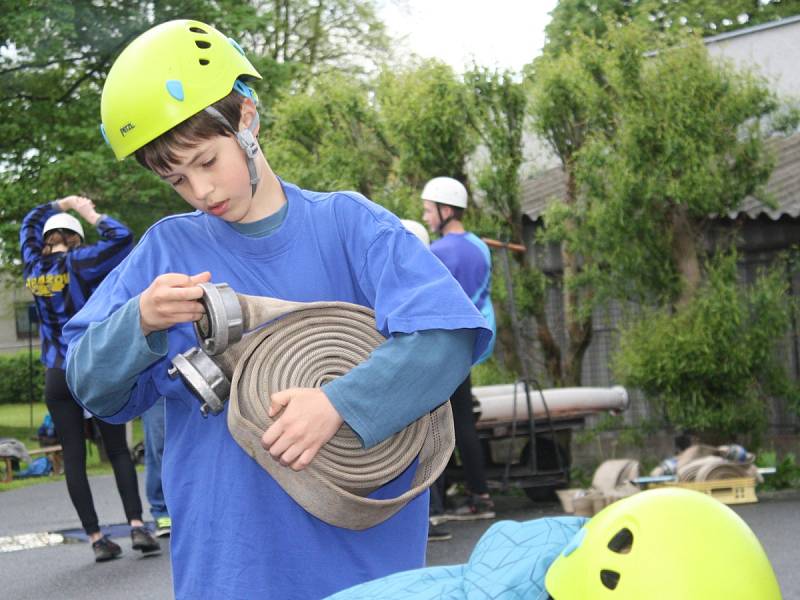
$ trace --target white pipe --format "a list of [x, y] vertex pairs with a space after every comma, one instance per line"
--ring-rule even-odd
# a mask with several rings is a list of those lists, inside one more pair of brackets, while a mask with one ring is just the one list
[[[552, 418], [579, 417], [605, 411], [623, 411], [627, 409], [629, 401], [628, 394], [624, 387], [582, 387], [543, 389], [543, 395]], [[509, 423], [514, 417], [514, 395], [516, 386], [516, 417], [518, 421], [527, 421], [527, 407], [523, 383], [473, 387], [472, 392], [480, 404], [478, 424], [485, 425], [495, 423]], [[539, 390], [530, 387], [530, 393], [532, 409], [536, 419], [545, 418], [546, 413]]]

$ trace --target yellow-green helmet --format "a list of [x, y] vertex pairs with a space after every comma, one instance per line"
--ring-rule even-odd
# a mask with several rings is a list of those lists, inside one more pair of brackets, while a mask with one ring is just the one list
[[194, 20], [174, 20], [156, 26], [139, 36], [122, 51], [110, 70], [103, 89], [101, 101], [102, 132], [118, 159], [122, 159], [182, 122], [229, 94], [240, 77], [261, 78], [238, 44], [209, 25]]
[[638, 493], [610, 505], [589, 521], [553, 563], [547, 573], [545, 583], [548, 593], [555, 600], [781, 600], [781, 594], [774, 572], [760, 543], [746, 523], [732, 510], [717, 500], [699, 492], [677, 488], [665, 488]]

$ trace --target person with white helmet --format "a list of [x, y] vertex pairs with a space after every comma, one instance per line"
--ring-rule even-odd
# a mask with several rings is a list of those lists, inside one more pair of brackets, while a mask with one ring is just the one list
[[430, 247], [430, 239], [429, 234], [425, 226], [417, 221], [406, 219], [400, 219], [401, 222], [405, 228], [416, 236], [426, 247]]
[[[170, 543], [175, 598], [321, 598], [353, 584], [424, 565], [429, 503], [427, 491], [410, 500], [389, 518], [361, 530], [325, 522], [304, 508], [252, 455], [268, 453], [284, 477], [307, 483], [306, 470], [321, 448], [346, 423], [366, 448], [377, 445], [442, 405], [489, 343], [492, 330], [441, 263], [388, 211], [356, 193], [307, 191], [280, 179], [272, 170], [256, 137], [259, 130], [257, 99], [249, 84], [261, 77], [238, 45], [210, 25], [192, 19], [160, 23], [132, 41], [116, 59], [105, 82], [101, 100], [102, 131], [118, 160], [132, 155], [174, 189], [195, 212], [167, 217], [150, 228], [130, 255], [105, 282], [102, 301], [92, 299], [67, 327], [69, 341], [68, 380], [78, 400], [91, 412], [112, 422], [123, 422], [147, 410], [159, 396], [165, 397], [166, 425], [162, 476], [172, 524]], [[261, 400], [274, 420], [262, 435], [258, 449], [242, 448], [228, 429], [229, 403], [205, 419], [192, 392], [182, 380], [169, 377], [171, 359], [197, 345], [192, 323], [203, 318], [202, 286], [212, 278], [244, 294], [296, 301], [343, 301], [374, 309], [376, 329], [386, 338], [365, 360], [346, 373], [311, 387], [283, 389]], [[373, 500], [397, 498], [412, 490], [418, 464], [415, 460], [398, 477], [368, 493]], [[85, 376], [93, 370], [107, 375], [89, 383]]]
[[[496, 333], [495, 316], [490, 296], [491, 286], [491, 256], [487, 245], [475, 235], [465, 230], [462, 219], [467, 204], [468, 194], [464, 185], [452, 177], [436, 177], [427, 182], [422, 191], [423, 219], [430, 230], [441, 236], [429, 246], [431, 251], [443, 262], [493, 329], [493, 339], [477, 362], [485, 361], [492, 352]], [[441, 476], [432, 490], [430, 540], [435, 541], [449, 539], [450, 534], [437, 525], [448, 520], [468, 520], [493, 518], [495, 514], [486, 479], [483, 456], [476, 429], [472, 406], [471, 378], [469, 374], [451, 396], [456, 436], [456, 444], [464, 473], [467, 492], [466, 504], [452, 509], [445, 507], [446, 476]]]
[[[41, 360], [45, 366], [45, 398], [63, 453], [65, 477], [70, 497], [92, 546], [96, 562], [102, 562], [120, 556], [121, 548], [101, 532], [86, 471], [86, 447], [84, 441], [84, 411], [73, 397], [66, 383], [65, 366], [67, 343], [63, 333], [64, 325], [86, 302], [109, 272], [130, 252], [133, 245], [133, 235], [129, 229], [111, 217], [97, 213], [90, 198], [73, 195], [35, 207], [24, 217], [20, 231], [20, 241], [26, 285], [33, 295], [39, 318], [39, 330], [41, 342]], [[159, 544], [144, 527], [136, 472], [127, 443], [124, 425], [113, 425], [94, 419], [115, 474], [116, 483], [131, 530], [132, 546], [144, 552], [159, 550]], [[99, 240], [96, 244], [84, 245], [84, 228], [77, 218], [66, 212], [72, 209], [97, 229]]]

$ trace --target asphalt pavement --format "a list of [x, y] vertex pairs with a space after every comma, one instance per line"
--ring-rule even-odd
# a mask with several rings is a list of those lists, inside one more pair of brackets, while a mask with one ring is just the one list
[[[19, 600], [41, 600], [57, 598], [61, 600], [151, 600], [172, 598], [168, 539], [161, 539], [162, 551], [160, 555], [146, 557], [133, 550], [125, 527], [118, 526], [109, 528], [124, 551], [120, 559], [100, 564], [94, 562], [91, 547], [84, 541], [76, 541], [80, 534], [80, 524], [70, 502], [64, 481], [56, 481], [0, 493], [0, 572], [4, 575], [0, 590], [0, 598]], [[733, 507], [753, 529], [763, 544], [776, 572], [785, 600], [800, 599], [800, 582], [798, 542], [800, 538], [800, 492], [793, 491], [788, 493], [761, 494], [759, 503]], [[453, 534], [453, 540], [428, 544], [428, 565], [465, 563], [478, 539], [494, 521], [444, 523]], [[521, 495], [495, 496], [498, 519], [525, 520], [560, 514], [560, 506], [554, 503], [534, 504]], [[90, 478], [101, 525], [118, 524], [124, 521], [122, 506], [111, 475]], [[140, 473], [140, 485], [143, 489], [143, 478]]]

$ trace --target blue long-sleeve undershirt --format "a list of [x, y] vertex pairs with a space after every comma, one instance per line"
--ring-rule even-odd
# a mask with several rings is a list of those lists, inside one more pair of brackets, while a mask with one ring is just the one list
[[[435, 329], [391, 336], [371, 354], [370, 358], [345, 375], [326, 384], [321, 387], [341, 416], [360, 437], [365, 447], [377, 444], [444, 402], [469, 373], [476, 332], [471, 329], [447, 330]], [[67, 379], [72, 392], [86, 408], [100, 417], [113, 415], [120, 411], [128, 401], [140, 373], [168, 353], [166, 331], [155, 332], [145, 337], [140, 328], [139, 296], [135, 296], [105, 321], [91, 325], [69, 359], [67, 367]]]

